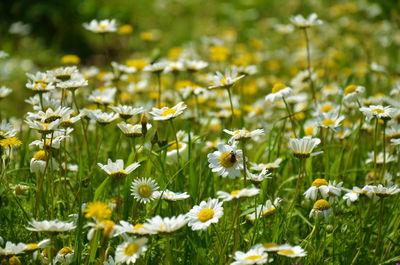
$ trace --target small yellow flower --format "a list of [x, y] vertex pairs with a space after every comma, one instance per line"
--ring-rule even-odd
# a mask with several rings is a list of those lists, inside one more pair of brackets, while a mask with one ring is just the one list
[[108, 220], [111, 216], [112, 212], [108, 205], [100, 201], [95, 201], [97, 202], [89, 202], [84, 210], [85, 214], [86, 213], [85, 217], [88, 218], [94, 217], [97, 221], [99, 221]]
[[212, 46], [210, 49], [210, 56], [213, 61], [215, 61], [222, 62], [227, 60], [229, 53], [230, 53], [228, 48], [224, 46]]
[[61, 63], [64, 64], [78, 64], [80, 63], [80, 59], [77, 55], [73, 54], [68, 54], [64, 55], [61, 59]]
[[118, 30], [118, 34], [123, 35], [128, 35], [132, 33], [133, 32], [133, 28], [132, 25], [128, 24], [123, 24], [125, 25], [120, 26]]
[[11, 148], [15, 146], [19, 146], [23, 143], [16, 137], [11, 137], [9, 138], [1, 139], [0, 142], [0, 146], [1, 146], [5, 148]]

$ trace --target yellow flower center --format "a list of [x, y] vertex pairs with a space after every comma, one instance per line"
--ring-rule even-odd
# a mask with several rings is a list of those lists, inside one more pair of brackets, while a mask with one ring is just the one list
[[346, 87], [344, 91], [344, 94], [347, 95], [351, 93], [354, 93], [356, 91], [357, 87], [356, 85], [350, 85]]
[[176, 143], [175, 141], [173, 142], [168, 143], [171, 145], [167, 148], [167, 151], [171, 151], [176, 150], [182, 148], [182, 144], [178, 142], [178, 149]]
[[318, 187], [323, 186], [323, 185], [328, 186], [328, 182], [324, 179], [322, 178], [318, 178], [314, 180], [312, 184], [312, 186], [314, 186]]
[[252, 261], [257, 260], [263, 257], [260, 255], [251, 255], [253, 256], [249, 256], [244, 259], [247, 260], [254, 260]]
[[316, 201], [313, 207], [314, 210], [323, 211], [323, 210], [327, 210], [331, 208], [331, 206], [329, 202], [323, 199], [319, 199], [321, 200]]
[[273, 214], [275, 211], [275, 207], [271, 207], [271, 209], [264, 211], [263, 215], [266, 216]]
[[377, 114], [381, 114], [384, 113], [384, 110], [377, 108], [373, 109], [371, 111]]
[[306, 136], [310, 136], [312, 135], [314, 131], [314, 127], [313, 126], [310, 126], [306, 127], [304, 131], [305, 135]]
[[[234, 135], [238, 135], [241, 131], [242, 130], [238, 130], [234, 132]], [[245, 129], [244, 131], [245, 133], [249, 133], [249, 130]]]
[[124, 169], [121, 170], [116, 172], [112, 172], [110, 175], [111, 178], [116, 179], [120, 179], [124, 178], [127, 174]]
[[36, 82], [34, 86], [36, 88], [38, 88], [40, 86], [44, 88], [48, 87], [47, 86], [47, 84], [41, 81], [37, 82]]
[[229, 168], [233, 167], [236, 163], [237, 162], [236, 155], [230, 152], [226, 152], [221, 155], [219, 159], [220, 160], [220, 164], [225, 168]]
[[279, 250], [278, 253], [286, 255], [291, 255], [289, 256], [294, 255], [295, 255], [295, 252], [291, 250]]
[[25, 244], [29, 247], [29, 250], [36, 250], [38, 248], [38, 244], [36, 243], [27, 243], [29, 244]]
[[322, 122], [323, 125], [328, 127], [329, 126], [334, 126], [336, 124], [334, 120], [327, 118], [329, 119], [324, 119]]
[[131, 256], [135, 254], [136, 254], [140, 247], [141, 246], [137, 243], [133, 242], [129, 244], [124, 248], [124, 254], [127, 256]]
[[334, 91], [335, 89], [332, 85], [328, 85], [324, 88], [328, 91]]
[[36, 160], [40, 160], [45, 161], [47, 156], [44, 150], [39, 150], [41, 151], [36, 152], [34, 156], [35, 161]]
[[223, 77], [220, 82], [223, 86], [224, 84], [225, 86], [227, 78], [225, 77]]
[[323, 106], [319, 109], [323, 112], [326, 113], [332, 111], [334, 109], [333, 105], [328, 104]]
[[17, 258], [19, 257], [14, 256], [12, 257], [8, 260], [8, 264], [13, 265], [21, 265], [21, 263], [19, 259]]
[[144, 226], [143, 225], [139, 223], [140, 224], [137, 224], [134, 226], [133, 227], [134, 230], [138, 230], [142, 228], [144, 228]]
[[49, 123], [39, 123], [42, 125], [47, 129], [49, 125]]
[[98, 29], [105, 30], [106, 29], [106, 25], [98, 25]]
[[138, 194], [143, 198], [147, 198], [151, 196], [153, 192], [152, 193], [152, 188], [149, 186], [145, 184], [141, 186], [140, 186], [138, 190]]
[[280, 83], [276, 83], [276, 85], [275, 83], [272, 89], [272, 93], [276, 93], [280, 91], [286, 87], [284, 84]]
[[206, 208], [202, 210], [201, 210], [198, 215], [198, 218], [200, 222], [205, 222], [213, 218], [214, 214], [214, 210], [210, 208]]
[[230, 192], [230, 195], [233, 195], [231, 196], [235, 195], [240, 194], [238, 193], [242, 190], [234, 190]]
[[279, 245], [274, 243], [263, 243], [262, 246], [267, 249], [271, 248], [275, 248], [280, 246]]
[[172, 115], [176, 113], [176, 110], [171, 108], [169, 108], [164, 111], [163, 112], [161, 115], [164, 117], [168, 116], [168, 115], [172, 114]]
[[60, 250], [59, 254], [64, 256], [68, 254], [73, 253], [73, 250], [69, 247], [64, 247]]
[[109, 220], [104, 220], [106, 221], [103, 221], [104, 228], [103, 233], [104, 237], [110, 237], [110, 235], [112, 231], [115, 224], [113, 221]]

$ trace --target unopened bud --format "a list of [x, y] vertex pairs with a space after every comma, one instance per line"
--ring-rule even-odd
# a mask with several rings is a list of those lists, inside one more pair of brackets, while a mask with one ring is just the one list
[[326, 228], [326, 232], [328, 233], [332, 233], [334, 229], [335, 228], [331, 225], [327, 225]]

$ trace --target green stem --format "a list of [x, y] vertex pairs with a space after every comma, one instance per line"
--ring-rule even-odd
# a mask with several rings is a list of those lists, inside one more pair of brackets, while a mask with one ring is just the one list
[[247, 185], [246, 180], [247, 182], [247, 171], [246, 164], [245, 147], [245, 141], [243, 138], [241, 141], [243, 157], [242, 156], [243, 167], [244, 183], [244, 187], [245, 189]]
[[374, 152], [374, 183], [376, 186], [377, 174], [377, 151], [376, 144], [377, 140], [378, 124], [378, 118], [374, 118], [376, 119], [375, 125], [374, 136], [373, 146]]
[[307, 60], [307, 68], [309, 77], [309, 81], [312, 94], [313, 100], [315, 107], [317, 107], [317, 103], [316, 96], [313, 83], [311, 69], [311, 55], [309, 41], [308, 34], [306, 28], [303, 29], [303, 30], [306, 42]]
[[371, 265], [375, 264], [375, 260], [377, 255], [378, 255], [381, 238], [382, 225], [383, 217], [383, 210], [384, 206], [383, 201], [383, 197], [381, 197], [380, 200], [380, 213], [379, 217], [378, 234], [376, 244], [376, 245], [373, 258], [371, 261]]
[[295, 120], [294, 122], [293, 117], [293, 116], [291, 112], [288, 104], [284, 97], [282, 97], [283, 100], [287, 111], [288, 113], [288, 115], [292, 125], [292, 130], [294, 134], [295, 137], [297, 138], [295, 127], [296, 128]]
[[232, 97], [230, 89], [230, 87], [225, 88], [227, 89], [229, 99], [231, 111], [231, 127], [234, 121], [234, 109], [232, 101]]

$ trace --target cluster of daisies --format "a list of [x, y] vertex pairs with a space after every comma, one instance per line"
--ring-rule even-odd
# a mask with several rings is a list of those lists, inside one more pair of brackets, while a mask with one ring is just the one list
[[[43, 72], [28, 73], [26, 86], [34, 95], [25, 101], [33, 107], [23, 122], [11, 119], [2, 121], [0, 125], [0, 142], [4, 180], [8, 181], [7, 169], [17, 154], [16, 149], [23, 144], [17, 136], [28, 131], [33, 140], [26, 147], [31, 156], [29, 167], [32, 176], [36, 176], [36, 186], [14, 183], [6, 185], [18, 202], [33, 193], [31, 200], [32, 210], [23, 212], [32, 220], [25, 227], [37, 237], [45, 235], [45, 239], [37, 242], [16, 244], [1, 238], [0, 261], [4, 264], [21, 264], [20, 258], [28, 255], [44, 264], [72, 264], [77, 261], [89, 265], [96, 260], [101, 264], [132, 264], [142, 259], [158, 245], [164, 244], [166, 262], [171, 262], [170, 239], [183, 230], [200, 237], [212, 235], [219, 252], [218, 263], [240, 265], [271, 263], [282, 258], [301, 258], [307, 256], [306, 240], [293, 245], [268, 242], [260, 244], [259, 232], [266, 228], [267, 219], [272, 226], [272, 215], [288, 216], [286, 230], [290, 232], [290, 221], [301, 197], [314, 204], [306, 209], [311, 220], [328, 223], [343, 200], [349, 206], [366, 198], [373, 203], [380, 201], [382, 210], [384, 199], [400, 192], [392, 176], [394, 163], [398, 162], [400, 140], [399, 109], [400, 83], [395, 84], [389, 96], [366, 97], [366, 88], [357, 84], [324, 84], [318, 94], [319, 73], [312, 68], [308, 59], [307, 69], [299, 72], [288, 82], [274, 78], [268, 93], [250, 103], [245, 96], [258, 96], [252, 86], [258, 86], [250, 79], [258, 73], [257, 62], [236, 63], [225, 67], [224, 71], [214, 71], [215, 62], [222, 66], [228, 59], [230, 52], [221, 39], [205, 38], [202, 43], [209, 46], [210, 62], [203, 60], [191, 46], [178, 51], [174, 59], [161, 59], [152, 63], [150, 59], [129, 59], [124, 63], [111, 61], [111, 71], [102, 71], [98, 67], [80, 68], [76, 66], [60, 67]], [[332, 156], [330, 143], [336, 141], [353, 152], [354, 142], [363, 133], [373, 137], [373, 147], [363, 161], [369, 171], [361, 187], [345, 188], [346, 181], [339, 181], [330, 170]], [[193, 194], [179, 189], [187, 186], [182, 172], [189, 163], [194, 164], [192, 156], [194, 147], [201, 151], [197, 155], [208, 162], [207, 172], [215, 174], [223, 189], [212, 192], [212, 197], [193, 198]], [[286, 204], [290, 196], [281, 188], [268, 195], [266, 182], [283, 173], [279, 170], [288, 165], [299, 168], [299, 173], [283, 182], [282, 186], [294, 180], [296, 187], [290, 204]], [[291, 25], [280, 25], [280, 32], [293, 31], [294, 27], [304, 32], [309, 57], [309, 29], [324, 24], [315, 14], [305, 17], [298, 15], [291, 18]], [[120, 30], [115, 19], [84, 23], [84, 28], [97, 34], [109, 34]], [[268, 146], [278, 146], [277, 157], [263, 157], [267, 147], [263, 145], [267, 138], [266, 131], [277, 132], [275, 120], [284, 121], [278, 136]], [[78, 211], [72, 213], [67, 222], [55, 219], [58, 200], [70, 200]], [[78, 240], [78, 247], [63, 245], [68, 233], [83, 230], [87, 238]], [[243, 226], [251, 227], [248, 234], [255, 234], [246, 244], [237, 244]], [[319, 172], [307, 178], [309, 163], [318, 159], [324, 162], [314, 164]], [[189, 130], [177, 130], [180, 120], [192, 122]], [[0, 99], [5, 98], [13, 91], [3, 85], [0, 89]], [[84, 183], [88, 183], [90, 194], [82, 201]], [[249, 124], [239, 121], [252, 118], [252, 124], [263, 125], [251, 130]], [[116, 155], [108, 157], [106, 145], [110, 145]], [[163, 213], [162, 204], [164, 200], [168, 205], [169, 214]], [[282, 145], [288, 150], [286, 158], [279, 151]], [[163, 183], [154, 174], [157, 169], [162, 173]], [[211, 136], [203, 136], [202, 126], [206, 127]], [[119, 155], [127, 150], [130, 155], [124, 159]], [[340, 161], [346, 170], [350, 161]], [[169, 177], [166, 168], [177, 174]], [[381, 221], [377, 241], [381, 240]], [[260, 144], [261, 154], [254, 157]], [[259, 163], [262, 158], [273, 162]], [[110, 132], [115, 134], [113, 139], [107, 137]], [[203, 179], [199, 186], [208, 185]], [[238, 57], [237, 61], [242, 62], [246, 58]], [[188, 209], [180, 202], [187, 201]], [[89, 175], [82, 178], [82, 171]], [[82, 251], [81, 241], [86, 244]], [[235, 242], [230, 244], [232, 234]], [[84, 152], [86, 159], [80, 159]], [[222, 241], [221, 234], [227, 237]], [[192, 198], [194, 207], [189, 202]]]

